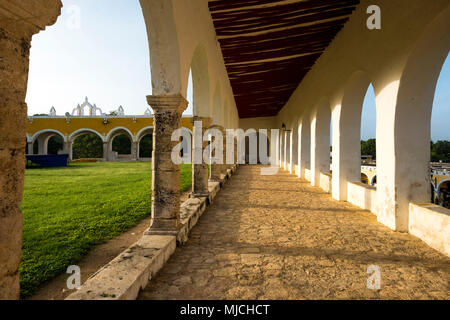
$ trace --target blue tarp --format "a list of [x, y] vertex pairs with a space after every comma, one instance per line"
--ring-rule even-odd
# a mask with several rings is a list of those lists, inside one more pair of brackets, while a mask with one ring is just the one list
[[61, 154], [59, 155], [26, 155], [27, 162], [28, 161], [30, 161], [35, 164], [39, 165], [43, 167], [64, 167], [68, 165], [69, 154]]

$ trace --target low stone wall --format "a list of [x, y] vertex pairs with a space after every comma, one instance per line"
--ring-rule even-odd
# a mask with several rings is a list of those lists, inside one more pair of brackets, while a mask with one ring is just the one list
[[67, 297], [66, 300], [128, 300], [135, 299], [138, 295], [140, 290], [146, 286], [148, 282], [164, 265], [175, 250], [176, 246], [176, 240], [174, 236], [144, 235], [138, 242], [129, 248], [89, 278], [78, 291]]
[[67, 297], [66, 300], [131, 300], [136, 299], [141, 289], [145, 287], [152, 278], [164, 265], [174, 252], [177, 245], [182, 245], [188, 241], [189, 233], [196, 224], [201, 216], [220, 190], [221, 186], [236, 170], [236, 165], [227, 170], [227, 174], [223, 177], [223, 182], [209, 182], [209, 197], [197, 198], [190, 198], [180, 206], [180, 216], [183, 226], [177, 236], [148, 235], [144, 234], [140, 240], [122, 253], [90, 277], [81, 287], [78, 291]]
[[365, 210], [368, 210], [377, 215], [376, 198], [376, 188], [372, 186], [367, 185], [361, 182], [348, 182], [347, 187], [347, 201]]
[[329, 173], [320, 173], [320, 188], [321, 188], [326, 192], [330, 194], [332, 193], [332, 175]]
[[419, 204], [421, 203], [409, 203], [409, 233], [419, 238], [433, 248], [449, 256], [450, 256], [450, 210], [447, 209], [440, 206], [429, 203]]

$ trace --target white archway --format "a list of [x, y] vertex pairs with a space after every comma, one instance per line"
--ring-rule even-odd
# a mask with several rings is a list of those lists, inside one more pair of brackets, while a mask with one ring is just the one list
[[[143, 158], [147, 158], [147, 157], [142, 157], [141, 154], [141, 142], [143, 138], [149, 135], [152, 136], [152, 141], [153, 139], [153, 133], [154, 127], [152, 126], [147, 126], [149, 127], [145, 127], [138, 132], [135, 137], [136, 138], [137, 146], [137, 157], [138, 159]], [[149, 156], [148, 158], [150, 158], [153, 156]]]
[[67, 137], [59, 131], [58, 130], [50, 129], [46, 129], [39, 131], [29, 138], [30, 136], [28, 133], [26, 138], [30, 140], [28, 141], [34, 143], [35, 141], [40, 135], [50, 133], [48, 134], [58, 135], [62, 137], [65, 143], [66, 141], [67, 143]]
[[208, 59], [207, 55], [206, 50], [203, 45], [199, 44], [196, 48], [194, 52], [192, 60], [191, 65], [193, 88], [193, 115], [195, 116], [210, 117], [210, 112], [209, 107], [211, 99], [210, 90], [210, 80], [208, 64]]
[[[384, 182], [384, 173], [380, 176], [379, 187], [390, 191], [388, 197], [397, 200], [383, 211], [381, 217], [382, 222], [398, 231], [408, 231], [409, 221], [409, 202], [427, 203], [431, 197], [430, 192], [430, 174], [429, 170], [431, 130], [431, 116], [435, 90], [441, 70], [450, 50], [450, 5], [425, 28], [423, 33], [418, 37], [415, 47], [410, 54], [399, 83], [395, 110], [393, 152], [390, 165], [393, 170], [393, 184], [387, 187]], [[384, 141], [379, 141], [377, 133], [377, 147]], [[378, 175], [382, 174], [379, 169]]]
[[136, 134], [135, 139], [135, 141], [138, 142], [145, 136], [149, 134], [149, 133], [146, 132], [153, 132], [154, 128], [153, 126], [148, 126], [143, 128]]
[[128, 128], [122, 127], [116, 127], [109, 131], [109, 132], [106, 136], [106, 142], [113, 142], [111, 141], [115, 136], [119, 135], [117, 133], [121, 134], [120, 133], [121, 130], [122, 135], [124, 132], [128, 134], [129, 137], [132, 142], [136, 142], [137, 141], [135, 138], [135, 137]]
[[214, 93], [213, 102], [211, 106], [211, 110], [210, 113], [212, 116], [212, 121], [213, 125], [218, 125], [223, 126], [222, 111], [222, 96], [221, 87], [219, 82], [217, 82]]
[[370, 81], [365, 71], [359, 70], [351, 75], [347, 83], [340, 103], [334, 106], [332, 112], [333, 140], [332, 156], [333, 160], [332, 165], [332, 194], [334, 199], [343, 201], [347, 200], [347, 186], [348, 182], [359, 182], [361, 179], [361, 145], [360, 141], [361, 133], [361, 119], [364, 99], [370, 84]]
[[101, 138], [102, 142], [106, 142], [105, 136], [102, 135], [98, 132], [92, 129], [87, 128], [83, 128], [75, 131], [71, 134], [69, 136], [67, 140], [68, 142], [73, 143], [76, 138], [81, 135], [91, 133], [95, 134]]
[[311, 184], [314, 186], [320, 186], [320, 173], [329, 173], [330, 169], [330, 127], [331, 115], [330, 104], [327, 98], [322, 98], [315, 108], [311, 115], [310, 122], [311, 135], [310, 137], [311, 141], [310, 145], [311, 149], [310, 158], [311, 156]]

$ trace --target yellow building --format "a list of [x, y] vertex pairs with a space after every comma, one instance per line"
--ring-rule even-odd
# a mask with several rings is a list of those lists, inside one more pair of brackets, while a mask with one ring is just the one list
[[[101, 110], [94, 105], [91, 105], [86, 98], [86, 102], [74, 109], [71, 116], [68, 112], [65, 116], [56, 116], [54, 107], [51, 110], [49, 116], [32, 116], [28, 117], [27, 130], [27, 154], [33, 154], [33, 146], [36, 141], [38, 144], [38, 155], [46, 155], [48, 152], [48, 142], [51, 137], [56, 136], [60, 136], [64, 142], [62, 153], [69, 154], [69, 158], [72, 159], [72, 145], [77, 137], [87, 134], [96, 134], [102, 141], [104, 146], [103, 151], [103, 160], [108, 161], [114, 161], [119, 160], [118, 154], [112, 150], [112, 141], [118, 136], [124, 134], [128, 136], [131, 142], [131, 154], [122, 158], [135, 161], [140, 159], [139, 154], [139, 144], [143, 137], [153, 134], [154, 122], [153, 115], [147, 110], [146, 114], [141, 116], [127, 116], [123, 114], [123, 110], [120, 106], [117, 116], [113, 116], [101, 114]], [[193, 126], [191, 122], [191, 117], [183, 117], [181, 121], [181, 126], [192, 130]], [[89, 116], [84, 116], [84, 107], [89, 108]], [[100, 110], [100, 115], [95, 114]]]

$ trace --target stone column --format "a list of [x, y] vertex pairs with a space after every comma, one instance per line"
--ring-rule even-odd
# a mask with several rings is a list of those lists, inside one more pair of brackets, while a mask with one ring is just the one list
[[108, 142], [103, 142], [103, 160], [105, 161], [109, 161], [109, 146]]
[[19, 299], [19, 264], [21, 260], [22, 234], [22, 217], [20, 209], [24, 183], [25, 161], [25, 147], [23, 142], [26, 138], [27, 106], [25, 102], [27, 88], [29, 61], [29, 52], [32, 35], [44, 29], [46, 25], [53, 24], [59, 15], [62, 4], [59, 0], [44, 0], [40, 1], [19, 0], [2, 1], [0, 15], [0, 109], [1, 114], [0, 137], [0, 299]]
[[131, 160], [133, 161], [137, 161], [138, 159], [138, 142], [136, 142], [132, 141], [131, 146]]
[[[193, 151], [192, 160], [193, 158], [192, 171], [192, 197], [208, 197], [209, 195], [208, 185], [209, 175], [208, 177], [209, 169], [209, 164], [205, 162], [203, 156], [203, 152], [208, 145], [208, 141], [203, 139], [205, 133], [212, 123], [212, 119], [208, 117], [204, 117], [194, 116], [192, 119], [192, 123], [198, 121], [202, 121], [202, 127], [200, 131], [194, 124], [193, 135], [193, 143], [192, 147]], [[200, 162], [201, 160], [201, 164], [195, 164], [195, 162]], [[197, 156], [201, 157], [201, 159], [197, 159]]]
[[222, 173], [225, 177], [226, 179], [229, 167], [226, 162], [227, 154], [226, 134], [226, 131], [224, 127], [221, 127], [221, 129], [223, 137], [223, 157], [222, 155], [223, 162], [221, 170], [222, 170]]
[[72, 158], [72, 142], [64, 142], [63, 147], [63, 152], [64, 154], [68, 154], [69, 155], [69, 159], [70, 161], [74, 160]]
[[147, 96], [148, 104], [154, 109], [153, 151], [152, 172], [152, 224], [146, 234], [168, 235], [172, 235], [176, 236], [181, 227], [180, 218], [180, 165], [174, 164], [171, 158], [171, 154], [173, 149], [179, 142], [171, 140], [172, 133], [181, 127], [181, 119], [183, 111], [187, 108], [188, 103], [184, 96], [178, 95], [158, 96]]

